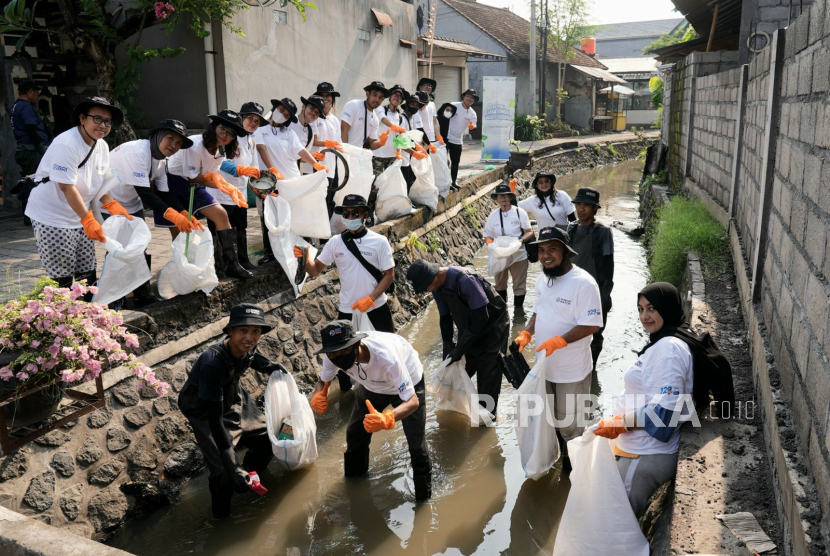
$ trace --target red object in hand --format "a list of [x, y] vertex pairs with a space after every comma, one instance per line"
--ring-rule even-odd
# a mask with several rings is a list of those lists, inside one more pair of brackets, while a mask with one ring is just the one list
[[267, 488], [262, 485], [259, 478], [257, 471], [250, 471], [249, 473], [251, 480], [251, 489], [259, 495], [261, 496], [267, 493]]

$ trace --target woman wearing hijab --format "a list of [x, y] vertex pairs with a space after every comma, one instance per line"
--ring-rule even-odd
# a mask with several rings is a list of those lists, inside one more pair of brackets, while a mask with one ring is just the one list
[[540, 229], [554, 226], [563, 230], [567, 229], [568, 223], [576, 220], [575, 208], [569, 195], [565, 192], [555, 188], [556, 176], [549, 172], [538, 172], [533, 181], [535, 195], [522, 200], [517, 205], [535, 218]]
[[693, 419], [693, 410], [702, 411], [709, 407], [711, 390], [715, 401], [728, 406], [734, 401], [731, 368], [708, 334], [698, 335], [690, 330], [685, 320], [679, 292], [672, 284], [659, 282], [645, 287], [638, 295], [638, 310], [641, 323], [650, 336], [648, 344], [640, 351], [637, 361], [624, 373], [624, 392], [619, 396], [613, 417], [600, 422], [594, 434], [614, 440], [613, 449], [632, 509], [638, 519], [645, 511], [650, 497], [658, 487], [675, 477], [680, 439], [680, 423]]
[[390, 133], [398, 134], [405, 133], [406, 129], [402, 125], [402, 104], [408, 100], [409, 95], [401, 85], [394, 85], [389, 91], [389, 101], [387, 105], [378, 107], [375, 112], [380, 121], [379, 138], [381, 147], [373, 151], [373, 168], [375, 175], [379, 175], [397, 160], [395, 147], [389, 140]]

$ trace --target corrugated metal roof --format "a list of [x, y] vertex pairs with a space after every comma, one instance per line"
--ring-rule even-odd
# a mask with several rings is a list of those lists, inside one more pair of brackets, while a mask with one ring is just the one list
[[649, 37], [658, 37], [675, 29], [685, 21], [684, 17], [659, 20], [631, 22], [602, 25], [593, 35], [598, 41], [603, 40], [636, 38]]
[[[473, 46], [468, 43], [464, 43], [456, 41], [448, 41], [444, 39], [440, 39], [436, 37], [433, 41], [435, 47], [438, 47], [446, 50], [450, 50], [467, 53], [475, 55], [499, 58], [504, 58], [504, 56], [487, 52], [477, 47]], [[429, 42], [427, 38], [421, 40], [424, 40], [428, 46]]]
[[601, 58], [602, 63], [607, 67], [609, 72], [616, 74], [623, 73], [644, 73], [648, 72], [655, 73], [657, 72], [656, 66], [659, 64], [655, 58], [645, 57], [629, 57], [627, 58]]
[[[635, 91], [627, 87], [620, 85], [614, 85], [613, 88], [613, 92], [622, 96], [632, 96], [636, 94]], [[609, 93], [612, 91], [612, 87], [609, 86], [599, 90], [599, 92], [604, 93]]]
[[678, 11], [684, 15], [701, 37], [709, 37], [715, 6], [719, 5], [718, 17], [714, 35], [718, 37], [739, 34], [742, 9], [742, 0], [712, 0], [708, 1], [696, 0], [672, 0]]
[[587, 75], [612, 83], [626, 83], [628, 82], [618, 77], [607, 71], [597, 68], [586, 67], [577, 65], [571, 64], [573, 68]]

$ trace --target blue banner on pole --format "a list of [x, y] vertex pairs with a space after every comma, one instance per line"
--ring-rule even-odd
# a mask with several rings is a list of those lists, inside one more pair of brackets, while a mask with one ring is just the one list
[[509, 141], [513, 139], [513, 130], [515, 114], [516, 77], [487, 76], [483, 78], [483, 88], [481, 161], [500, 161], [507, 160], [510, 155], [510, 146]]

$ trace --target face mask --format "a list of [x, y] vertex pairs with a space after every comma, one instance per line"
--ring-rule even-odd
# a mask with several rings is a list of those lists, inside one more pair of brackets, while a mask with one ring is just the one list
[[450, 110], [445, 110], [444, 112], [444, 116], [446, 119], [450, 119], [453, 115], [452, 111]]
[[345, 371], [351, 368], [354, 364], [357, 358], [357, 348], [353, 348], [351, 351], [345, 354], [334, 357], [329, 357], [329, 360], [337, 367]]
[[341, 219], [344, 226], [349, 230], [354, 232], [360, 229], [363, 225], [362, 219], [358, 218], [352, 219], [347, 219], [341, 216]]
[[285, 123], [287, 120], [284, 115], [280, 112], [279, 111], [275, 111], [272, 115], [271, 119], [275, 125], [279, 125]]
[[419, 111], [419, 107], [417, 106], [413, 106], [407, 105], [406, 108], [407, 112], [411, 113], [409, 114], [414, 114], [418, 112]]

